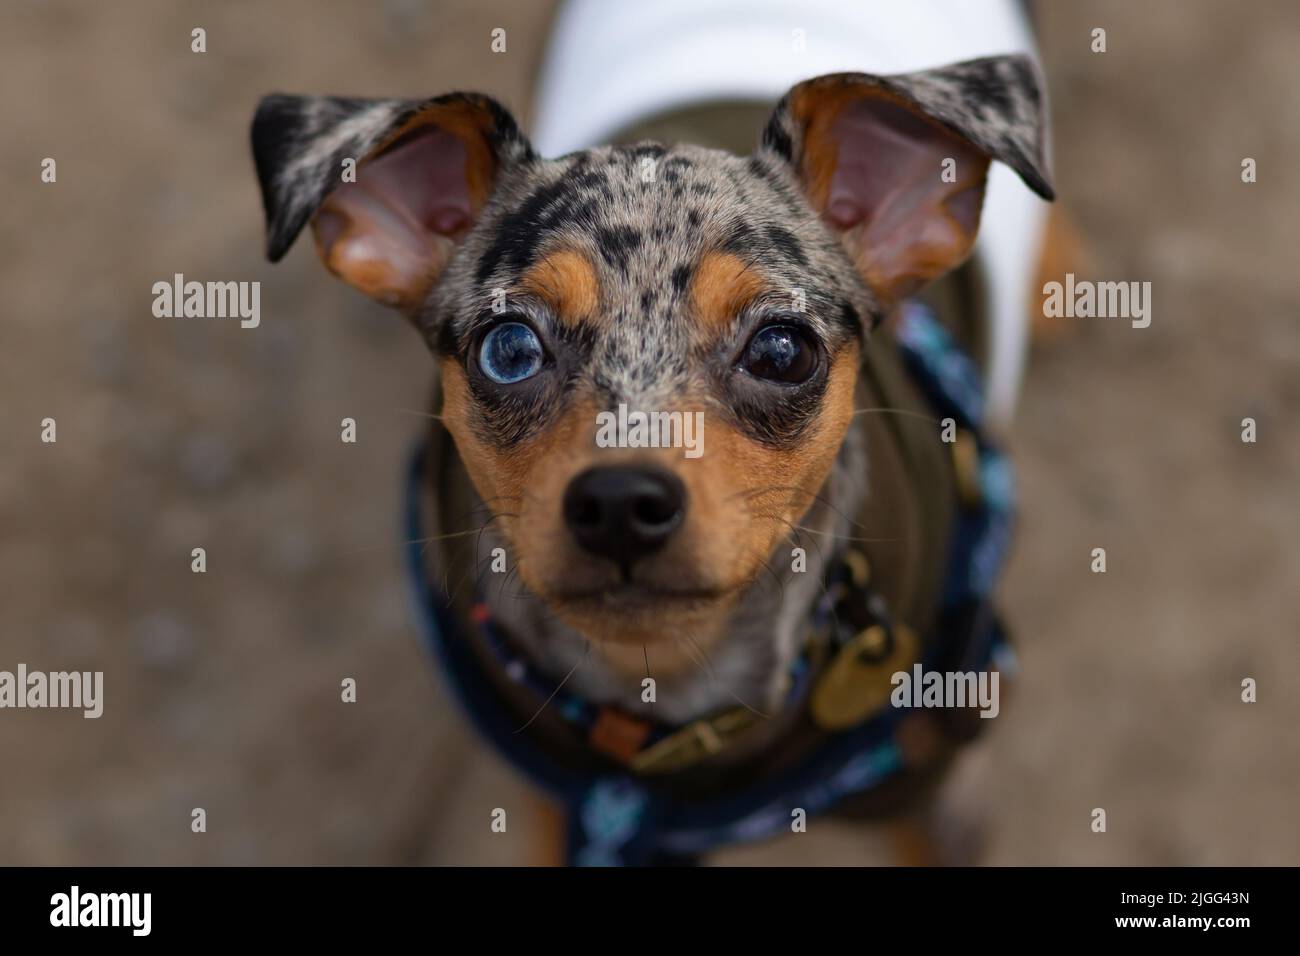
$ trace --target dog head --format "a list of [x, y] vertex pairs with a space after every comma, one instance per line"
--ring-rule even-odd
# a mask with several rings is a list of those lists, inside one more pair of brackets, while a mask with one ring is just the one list
[[[425, 101], [380, 101], [275, 95], [263, 100], [253, 125], [253, 145], [268, 223], [268, 255], [278, 260], [310, 219], [320, 257], [335, 276], [409, 316], [440, 363], [444, 420], [481, 498], [495, 513], [523, 583], [588, 638], [643, 643], [680, 629], [708, 637], [819, 493], [850, 427], [861, 343], [895, 302], [963, 261], [975, 239], [989, 162], [1003, 160], [1039, 194], [1050, 197], [1042, 162], [1042, 111], [1035, 71], [1024, 57], [998, 57], [905, 76], [833, 75], [798, 84], [779, 102], [752, 156], [652, 143], [593, 149], [550, 160], [538, 157], [503, 107], [483, 96], [454, 94]], [[624, 422], [649, 422], [639, 442], [610, 422], [621, 406]]]

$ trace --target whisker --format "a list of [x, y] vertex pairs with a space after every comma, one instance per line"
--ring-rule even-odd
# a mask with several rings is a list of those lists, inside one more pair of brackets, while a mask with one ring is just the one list
[[400, 413], [409, 414], [442, 422], [446, 420], [440, 415], [424, 411], [402, 408], [394, 408], [393, 411]]
[[427, 550], [429, 545], [434, 541], [467, 536], [471, 534], [476, 534], [475, 555], [477, 556], [482, 534], [485, 529], [494, 521], [501, 517], [512, 516], [508, 513], [499, 512], [494, 513], [477, 528], [459, 532], [453, 532], [446, 535], [423, 539], [423, 545], [421, 551], [422, 556]]
[[[682, 644], [688, 655], [700, 670], [704, 673], [711, 683], [715, 683], [715, 677], [706, 661], [697, 656], [696, 650], [691, 646], [695, 644], [692, 640], [691, 645]], [[683, 634], [675, 636], [675, 640], [680, 644], [687, 635]]]
[[456, 532], [424, 538], [411, 539], [389, 544], [364, 547], [343, 552], [344, 555], [349, 555], [417, 544], [427, 544], [437, 541], [467, 536], [479, 533], [481, 529], [471, 529], [464, 531]]
[[894, 543], [906, 540], [899, 537], [868, 537], [841, 535], [833, 531], [824, 531], [799, 525], [792, 526], [807, 533], [822, 535], [840, 540], [867, 543]]
[[517, 729], [514, 733], [519, 734], [528, 728], [555, 698], [575, 672], [587, 661], [590, 655], [591, 646], [588, 641], [582, 658], [573, 666], [556, 688], [524, 725]]
[[838, 540], [865, 543], [896, 543], [906, 540], [901, 537], [870, 537], [843, 535], [835, 531], [829, 531], [793, 524], [780, 515], [755, 512], [750, 512], [751, 516], [759, 520], [772, 520], [781, 522], [790, 528], [810, 534], [823, 536]]
[[[518, 568], [517, 564], [507, 570], [506, 574], [502, 578], [498, 588], [497, 596], [498, 600], [501, 598], [507, 586], [517, 575]], [[512, 596], [516, 596], [512, 590]]]
[[[757, 520], [772, 520], [780, 522], [791, 530], [787, 534], [788, 539], [792, 533], [797, 535], [800, 529], [782, 515], [763, 512], [757, 512], [750, 509], [746, 509], [751, 517]], [[825, 557], [818, 542], [814, 539], [808, 542], [817, 550], [818, 558], [821, 563], [825, 564]]]
[[854, 417], [864, 414], [893, 414], [920, 419], [942, 427], [942, 421], [931, 416], [910, 410], [884, 407], [871, 407], [854, 410], [852, 414]]
[[850, 517], [841, 509], [819, 493], [809, 491], [799, 486], [768, 486], [752, 489], [747, 489], [730, 496], [725, 500], [743, 496], [750, 498], [777, 491], [795, 491], [814, 499], [832, 510], [851, 525], [861, 528], [866, 527]]
[[461, 519], [468, 517], [478, 512], [487, 511], [491, 512], [493, 509], [490, 502], [501, 500], [522, 500], [522, 496], [508, 496], [502, 495], [486, 499], [471, 507], [465, 514], [461, 516]]
[[744, 708], [764, 719], [772, 719], [770, 715], [749, 704], [728, 687], [718, 681], [712, 669], [707, 653], [689, 633], [683, 631], [680, 636], [688, 642], [687, 649], [693, 646], [703, 659], [703, 664], [699, 659], [693, 658], [706, 675], [712, 685], [721, 689], [729, 696]]

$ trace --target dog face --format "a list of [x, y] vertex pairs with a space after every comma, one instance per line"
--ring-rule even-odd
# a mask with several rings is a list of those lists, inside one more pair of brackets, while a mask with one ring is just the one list
[[[1003, 159], [1043, 196], [1040, 106], [1035, 74], [1023, 58], [995, 58], [902, 77], [839, 74], [799, 84], [778, 105], [753, 156], [650, 143], [593, 149], [550, 161], [537, 156], [502, 107], [484, 97], [456, 94], [420, 103], [269, 96], [259, 109], [252, 136], [268, 219], [270, 257], [277, 259], [310, 218], [319, 254], [331, 272], [370, 295], [404, 310], [423, 334], [440, 365], [444, 421], [529, 590], [590, 639], [643, 644], [681, 630], [707, 641], [820, 492], [852, 421], [855, 384], [863, 340], [897, 300], [964, 260], [975, 238], [988, 162]], [[690, 447], [606, 447], [599, 430], [620, 407], [630, 415], [666, 413], [664, 438], [693, 439]]]
[[[690, 147], [637, 146], [590, 150], [558, 161], [532, 164], [507, 183], [432, 299], [444, 394], [443, 415], [481, 496], [518, 516], [500, 521], [525, 585], [588, 636], [645, 643], [669, 625], [706, 638], [810, 503], [830, 468], [851, 416], [857, 352], [870, 300], [781, 165]], [[697, 458], [681, 447], [621, 448], [597, 445], [598, 415], [619, 409], [666, 413], [692, 428]]]

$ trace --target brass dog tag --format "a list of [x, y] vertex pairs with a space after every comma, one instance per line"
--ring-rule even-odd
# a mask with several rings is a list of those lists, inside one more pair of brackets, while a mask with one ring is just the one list
[[895, 625], [890, 633], [881, 625], [873, 625], [861, 631], [842, 647], [818, 681], [810, 700], [810, 712], [818, 726], [827, 731], [842, 730], [856, 725], [887, 705], [893, 686], [891, 680], [894, 673], [908, 669], [916, 660], [920, 648], [915, 633], [903, 625]]

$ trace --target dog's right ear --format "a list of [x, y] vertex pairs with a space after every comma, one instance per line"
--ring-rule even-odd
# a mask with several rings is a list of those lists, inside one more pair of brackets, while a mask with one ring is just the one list
[[450, 258], [457, 240], [464, 236], [487, 201], [504, 167], [537, 158], [510, 114], [491, 98], [473, 94], [452, 94], [428, 100], [368, 100], [272, 94], [261, 101], [252, 125], [252, 146], [266, 217], [268, 259], [279, 261], [310, 218], [319, 255], [329, 270], [375, 300], [410, 311], [420, 307]]
[[1046, 136], [1041, 80], [1031, 59], [1022, 55], [988, 57], [915, 73], [885, 76], [849, 72], [818, 77], [794, 86], [777, 106], [764, 133], [760, 151], [791, 165], [811, 206], [836, 236], [885, 309], [958, 265], [971, 253], [978, 228], [988, 167], [993, 159], [1007, 164], [1036, 193], [1049, 201], [1054, 194], [1047, 177], [1044, 145]]

